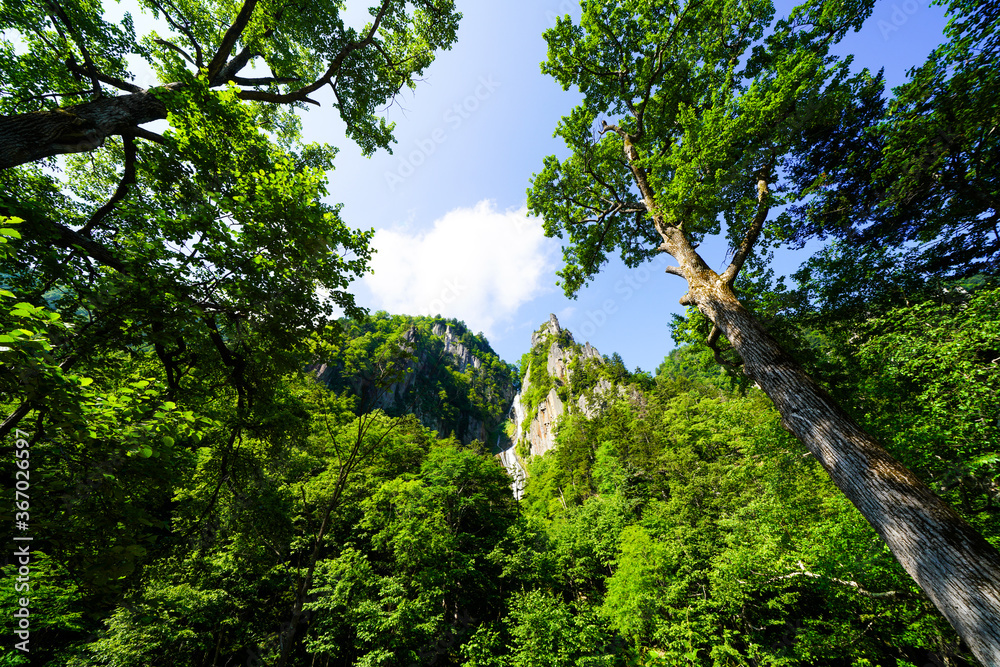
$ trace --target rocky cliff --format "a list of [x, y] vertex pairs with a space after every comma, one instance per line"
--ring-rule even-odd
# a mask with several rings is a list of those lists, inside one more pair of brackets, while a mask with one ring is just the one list
[[514, 398], [510, 413], [510, 438], [502, 443], [499, 457], [515, 481], [515, 495], [519, 498], [525, 476], [525, 463], [531, 456], [542, 455], [556, 447], [556, 437], [559, 421], [564, 415], [578, 413], [588, 418], [596, 417], [616, 400], [626, 399], [638, 404], [642, 402], [642, 394], [634, 388], [616, 380], [617, 368], [613, 368], [589, 342], [577, 344], [571, 333], [561, 327], [555, 315], [550, 315], [550, 319], [531, 336], [531, 349], [522, 359], [522, 378], [520, 391]]
[[363, 323], [348, 323], [328, 362], [315, 364], [310, 370], [334, 391], [356, 395], [363, 409], [379, 408], [390, 414], [411, 414], [443, 436], [453, 435], [465, 444], [479, 441], [492, 450], [511, 475], [514, 495], [520, 498], [527, 475], [526, 461], [556, 448], [558, 425], [567, 414], [578, 414], [586, 418], [594, 418], [619, 399], [640, 403], [643, 395], [622, 379], [629, 375], [619, 360], [607, 359], [588, 343], [578, 344], [570, 332], [562, 328], [554, 314], [532, 335], [530, 351], [521, 358], [522, 381], [516, 396], [514, 368], [499, 359], [482, 336], [473, 335], [461, 322], [436, 318], [395, 316], [382, 313]]
[[[471, 334], [462, 322], [437, 318], [394, 316], [379, 313], [366, 323], [349, 323], [336, 361], [316, 364], [310, 369], [334, 391], [349, 391], [361, 400], [390, 414], [412, 413], [425, 425], [444, 435], [452, 435], [467, 444], [477, 440], [490, 447], [494, 446], [506, 420], [514, 394], [514, 375], [512, 367], [500, 360], [483, 337]], [[386, 383], [382, 379], [388, 375], [395, 381]]]

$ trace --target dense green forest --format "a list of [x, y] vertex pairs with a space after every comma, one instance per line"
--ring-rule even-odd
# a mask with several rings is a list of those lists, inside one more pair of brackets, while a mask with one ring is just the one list
[[[615, 256], [634, 268], [663, 251], [677, 261], [663, 280], [687, 282], [686, 313], [670, 326], [676, 346], [652, 375], [578, 341], [553, 318], [536, 330], [517, 365], [499, 358], [486, 338], [454, 319], [365, 312], [349, 285], [370, 268], [372, 232], [350, 227], [324, 198], [337, 147], [303, 143], [300, 115], [324, 86], [333, 90], [346, 134], [367, 155], [392, 146], [394, 129], [378, 113], [455, 42], [460, 14], [451, 0], [381, 0], [364, 29], [348, 27], [342, 2], [139, 0], [173, 27], [173, 37], [136, 36], [131, 20], [108, 22], [97, 0], [0, 0], [0, 393], [4, 539], [0, 665], [538, 666], [687, 665], [914, 667], [1000, 664], [1000, 235], [997, 204], [1000, 5], [951, 0], [947, 41], [896, 90], [830, 50], [873, 11], [870, 0], [809, 1], [783, 16], [766, 0], [684, 2], [589, 0], [548, 29], [545, 73], [583, 98], [555, 130], [568, 149], [528, 178], [528, 207], [565, 246], [561, 285], [572, 296]], [[789, 280], [769, 266], [772, 248], [827, 241]], [[719, 274], [697, 252], [702, 240], [728, 234], [728, 266]], [[127, 55], [143, 58], [159, 81], [149, 88], [135, 84]]]

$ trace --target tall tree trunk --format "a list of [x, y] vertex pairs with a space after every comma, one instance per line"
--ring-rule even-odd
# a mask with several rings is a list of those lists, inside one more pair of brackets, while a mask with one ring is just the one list
[[[153, 92], [137, 92], [121, 96], [101, 98], [91, 102], [53, 111], [42, 111], [10, 116], [0, 116], [0, 170], [56, 155], [89, 151], [101, 146], [107, 137], [130, 132], [143, 123], [166, 118], [167, 112], [165, 104]], [[170, 90], [178, 84], [171, 84], [159, 90]]]
[[691, 289], [686, 300], [692, 302], [722, 331], [742, 359], [745, 371], [773, 401], [785, 426], [813, 453], [837, 486], [857, 508], [889, 546], [891, 552], [961, 636], [984, 666], [1000, 665], [1000, 553], [925, 484], [884, 449], [867, 433], [786, 353], [736, 297], [731, 288], [689, 248], [674, 247]]

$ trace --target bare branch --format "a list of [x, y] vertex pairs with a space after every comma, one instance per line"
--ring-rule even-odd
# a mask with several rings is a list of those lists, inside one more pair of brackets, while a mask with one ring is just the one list
[[131, 133], [134, 137], [143, 139], [160, 144], [164, 144], [165, 140], [163, 136], [157, 133], [139, 127], [131, 128]]
[[156, 43], [171, 49], [178, 53], [188, 62], [197, 67], [195, 61], [184, 49], [170, 41], [158, 38], [153, 40]]
[[762, 174], [758, 181], [758, 208], [757, 213], [734, 256], [732, 261], [721, 277], [726, 286], [732, 286], [739, 272], [757, 241], [770, 209], [770, 200], [768, 193], [767, 182]]
[[[98, 77], [96, 75], [97, 70], [87, 48], [83, 36], [78, 33], [70, 21], [60, 4], [54, 0], [49, 0], [48, 4], [58, 16], [60, 20], [65, 26], [70, 34], [72, 34], [84, 60], [87, 76], [91, 79], [94, 95], [101, 98], [103, 94]], [[52, 21], [55, 23], [54, 16]]]
[[123, 134], [125, 163], [123, 176], [116, 190], [110, 199], [99, 209], [95, 212], [79, 232], [83, 236], [90, 236], [91, 231], [103, 220], [126, 195], [129, 187], [135, 180], [136, 147], [133, 137]]
[[611, 124], [607, 123], [607, 121], [602, 119], [602, 129], [598, 132], [602, 135], [608, 131], [612, 131], [620, 135], [624, 135], [624, 132], [616, 125]]
[[210, 77], [210, 85], [214, 86], [221, 85], [230, 80], [233, 80], [240, 71], [248, 64], [250, 60], [255, 54], [249, 48], [245, 48], [239, 53], [233, 59], [225, 64], [214, 77]]
[[23, 418], [30, 412], [32, 403], [30, 400], [25, 401], [9, 415], [6, 417], [0, 426], [0, 438], [6, 439], [6, 437]]
[[297, 77], [270, 77], [248, 78], [234, 76], [230, 79], [235, 83], [242, 86], [260, 86], [272, 84], [292, 83], [302, 80]]
[[99, 263], [114, 269], [119, 272], [126, 275], [132, 275], [130, 268], [103, 245], [69, 228], [46, 219], [48, 229], [55, 233], [56, 238], [52, 241], [53, 245], [67, 249], [80, 248], [85, 254]]
[[67, 69], [74, 73], [86, 76], [91, 74], [96, 77], [99, 81], [112, 86], [118, 89], [134, 93], [142, 93], [146, 91], [141, 87], [117, 78], [109, 76], [97, 71], [89, 72], [80, 66], [71, 58], [66, 61]]
[[208, 66], [207, 79], [212, 82], [228, 60], [229, 55], [248, 24], [259, 0], [245, 0], [242, 8], [233, 23], [226, 32], [218, 49]]
[[846, 580], [808, 571], [802, 561], [797, 561], [800, 571], [793, 572], [768, 579], [765, 583], [770, 582], [788, 579], [800, 576], [804, 576], [809, 578], [824, 579], [836, 583], [854, 588], [858, 594], [866, 597], [875, 598], [887, 598], [900, 600], [919, 599], [924, 599], [924, 596], [905, 591], [890, 591], [876, 592], [870, 591], [862, 587], [858, 582], [851, 580]]
[[681, 267], [671, 266], [667, 266], [665, 269], [665, 273], [675, 275], [687, 279], [682, 270]]
[[285, 104], [296, 101], [300, 101], [319, 106], [321, 106], [319, 102], [304, 95], [297, 95], [293, 97], [288, 94], [274, 93], [265, 91], [253, 90], [241, 91], [237, 94], [238, 99], [246, 100], [267, 102], [279, 104]]
[[[198, 70], [202, 69], [204, 60], [203, 55], [203, 50], [191, 32], [187, 23], [183, 24], [179, 21], [174, 19], [168, 11], [159, 3], [155, 0], [151, 0], [171, 25], [173, 27], [187, 37], [195, 51], [195, 59], [193, 63]], [[172, 9], [180, 13], [174, 5], [167, 0]]]

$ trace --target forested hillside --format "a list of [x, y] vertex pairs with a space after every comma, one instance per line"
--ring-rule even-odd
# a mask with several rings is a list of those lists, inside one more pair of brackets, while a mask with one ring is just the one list
[[[521, 506], [527, 531], [517, 542], [531, 557], [508, 566], [526, 584], [510, 603], [508, 617], [480, 634], [507, 657], [478, 659], [470, 664], [710, 664], [923, 665], [976, 663], [857, 510], [841, 496], [814, 457], [784, 429], [771, 402], [743, 378], [720, 373], [710, 350], [688, 345], [665, 358], [655, 377], [629, 372], [612, 358], [576, 357], [566, 383], [555, 376], [548, 381], [567, 407], [557, 424], [554, 450], [525, 458], [529, 475]], [[996, 394], [1000, 386], [1000, 369], [994, 361], [1000, 336], [1000, 290], [981, 286], [956, 298], [949, 293], [889, 312], [890, 319], [869, 320], [844, 337], [839, 326], [809, 328], [817, 375], [835, 359], [837, 368], [864, 367], [864, 372], [823, 377], [854, 415], [992, 541], [999, 537], [995, 486], [1000, 440]], [[568, 336], [544, 326], [531, 363], [545, 362], [553, 343]], [[588, 414], [578, 407], [600, 382], [610, 400]], [[976, 448], [964, 453], [949, 439]]]
[[[894, 90], [834, 48], [871, 16], [874, 2], [813, 0], [781, 13], [768, 1], [643, 2], [587, 0], [538, 36], [549, 50], [541, 71], [577, 97], [554, 135], [566, 146], [529, 179], [526, 224], [563, 242], [562, 289], [573, 298], [614, 261], [632, 269], [663, 255], [674, 260], [645, 290], [688, 307], [669, 324], [674, 347], [654, 373], [627, 369], [619, 350], [599, 351], [551, 316], [529, 335], [512, 321], [488, 320], [525, 333], [518, 359], [501, 359], [485, 336], [454, 317], [369, 312], [352, 282], [371, 273], [375, 231], [346, 220], [327, 192], [339, 147], [306, 141], [302, 114], [322, 98], [362, 157], [393, 148], [395, 127], [383, 114], [457, 40], [460, 15], [453, 0], [381, 0], [367, 11], [330, 0], [136, 0], [164, 31], [138, 34], [131, 14], [115, 21], [93, 0], [0, 0], [0, 395], [4, 531], [0, 665], [478, 667], [716, 666], [947, 667], [1000, 665], [1000, 219], [997, 207], [1000, 4], [950, 0], [945, 41]], [[820, 242], [794, 275], [777, 276], [772, 250]], [[669, 349], [663, 324], [657, 331], [635, 329], [627, 343]], [[420, 313], [479, 287], [456, 279]], [[712, 236], [729, 241], [722, 264], [707, 255]], [[448, 246], [477, 258], [505, 249]], [[509, 281], [539, 266], [513, 266], [500, 272]], [[600, 311], [606, 321], [628, 299]]]
[[[609, 665], [738, 664], [896, 665], [975, 664], [948, 624], [933, 608], [859, 513], [839, 494], [814, 458], [780, 424], [780, 418], [763, 393], [714, 370], [714, 360], [690, 346], [678, 348], [651, 378], [579, 343], [553, 319], [540, 328], [522, 362], [526, 374], [512, 410], [512, 372], [459, 322], [379, 314], [315, 342], [320, 361], [284, 380], [274, 423], [218, 448], [195, 427], [161, 439], [155, 450], [89, 465], [53, 455], [59, 444], [32, 444], [44, 483], [35, 500], [60, 512], [34, 519], [65, 539], [35, 545], [35, 659], [51, 664], [167, 665], [268, 664], [281, 657], [276, 630], [296, 623], [296, 645], [287, 664]], [[1000, 369], [982, 357], [982, 331], [1000, 344], [1000, 290], [981, 285], [956, 300], [948, 295], [893, 312], [893, 327], [876, 320], [838, 344], [835, 331], [814, 330], [827, 359], [885, 369], [877, 383], [840, 381], [839, 390], [856, 415], [990, 538], [1000, 537], [995, 478], [1000, 474], [998, 406], [980, 394], [1000, 389]], [[492, 424], [489, 437], [514, 440], [529, 477], [520, 504], [490, 442], [458, 440], [448, 428], [470, 418]], [[533, 454], [549, 434], [516, 431], [517, 415], [545, 414], [535, 395], [551, 392], [567, 407], [552, 422], [553, 447]], [[929, 325], [950, 345], [921, 345]], [[451, 336], [465, 341], [459, 353], [444, 351]], [[16, 608], [15, 591], [3, 590], [4, 608]], [[6, 664], [29, 664], [7, 650]], [[966, 447], [943, 447], [945, 437]]]

